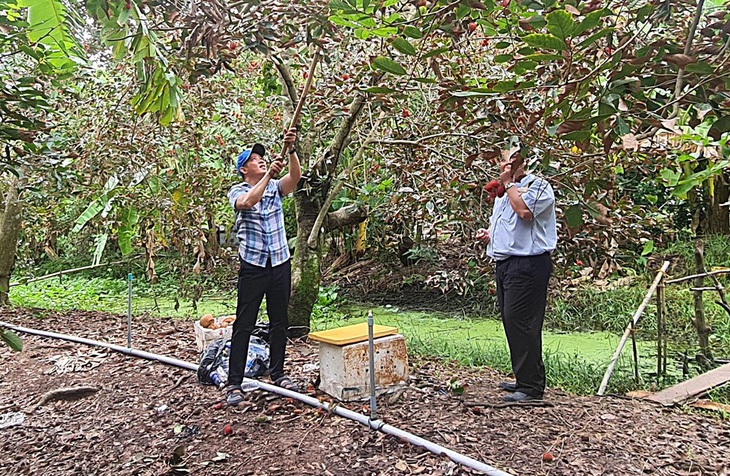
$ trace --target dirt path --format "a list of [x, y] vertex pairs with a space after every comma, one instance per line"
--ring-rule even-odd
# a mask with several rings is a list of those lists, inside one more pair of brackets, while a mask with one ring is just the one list
[[[214, 409], [223, 396], [213, 388], [200, 386], [191, 372], [67, 342], [23, 335], [25, 350], [19, 354], [0, 346], [0, 414], [31, 409], [46, 392], [62, 387], [93, 386], [100, 390], [79, 400], [48, 402], [25, 416], [23, 424], [0, 429], [0, 475], [158, 475], [167, 474], [226, 475], [458, 475], [475, 474], [444, 458], [334, 415], [322, 414], [300, 403], [253, 391], [241, 407]], [[378, 400], [383, 421], [508, 472], [523, 475], [730, 475], [730, 423], [711, 414], [662, 409], [645, 402], [613, 398], [575, 397], [553, 389], [545, 396], [555, 406], [532, 408], [469, 407], [465, 402], [499, 402], [496, 384], [502, 377], [489, 369], [462, 369], [416, 359], [411, 366], [412, 384], [396, 401]], [[91, 312], [59, 313], [37, 310], [0, 311], [0, 320], [35, 328], [71, 334], [123, 345], [127, 342], [124, 317]], [[177, 320], [136, 320], [133, 344], [138, 348], [192, 362], [197, 361], [191, 323]], [[312, 394], [317, 371], [303, 372], [304, 364], [317, 362], [317, 347], [304, 342], [291, 345], [289, 350], [291, 375]], [[452, 377], [467, 385], [464, 396], [453, 395], [448, 389]], [[347, 404], [348, 409], [368, 412], [361, 405]], [[543, 462], [545, 451], [555, 456], [553, 462]], [[234, 432], [227, 437], [222, 431], [230, 423]], [[57, 364], [65, 361], [67, 372], [61, 373]]]

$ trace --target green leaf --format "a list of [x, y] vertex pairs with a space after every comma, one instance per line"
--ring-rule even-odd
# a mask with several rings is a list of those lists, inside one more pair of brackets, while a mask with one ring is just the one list
[[701, 74], [714, 74], [716, 70], [715, 71], [715, 67], [704, 61], [700, 61], [700, 62], [688, 64], [685, 68], [686, 73], [687, 72]]
[[566, 49], [565, 42], [559, 38], [550, 34], [528, 34], [522, 40], [530, 46], [537, 48], [562, 51]]
[[396, 92], [396, 90], [390, 88], [384, 87], [379, 87], [375, 86], [377, 87], [370, 87], [363, 90], [364, 92], [372, 94], [391, 94]]
[[490, 90], [473, 90], [469, 91], [452, 91], [450, 96], [463, 98], [476, 97], [481, 97], [494, 96], [496, 93]]
[[578, 44], [577, 49], [582, 50], [586, 48], [592, 44], [597, 40], [603, 37], [608, 35], [614, 31], [614, 28], [610, 27], [609, 28], [605, 28], [591, 35], [582, 41]]
[[373, 35], [378, 36], [384, 38], [388, 38], [392, 36], [397, 34], [398, 32], [397, 28], [393, 27], [383, 27], [379, 28], [371, 29], [370, 32]]
[[516, 89], [517, 82], [513, 80], [502, 80], [504, 81], [499, 81], [493, 86], [492, 90], [496, 92], [508, 92]]
[[730, 115], [722, 117], [715, 121], [712, 125], [711, 129], [715, 129], [721, 133], [724, 133], [730, 131]]
[[521, 61], [516, 63], [514, 69], [516, 74], [523, 74], [527, 72], [535, 69], [538, 65], [538, 63], [534, 61]]
[[591, 134], [591, 130], [578, 130], [565, 134], [560, 138], [567, 141], [580, 142], [584, 141], [590, 138]]
[[353, 29], [360, 28], [359, 24], [349, 20], [349, 19], [339, 16], [330, 16], [329, 21], [334, 24], [340, 26], [351, 28]]
[[5, 329], [1, 329], [0, 332], [0, 337], [12, 350], [20, 352], [23, 348], [23, 344], [22, 341], [13, 331]]
[[654, 243], [651, 239], [645, 243], [641, 253], [641, 256], [646, 256], [650, 254], [654, 251]]
[[451, 50], [450, 46], [446, 46], [444, 47], [438, 48], [431, 51], [427, 53], [422, 57], [427, 58], [428, 58], [442, 54]]
[[331, 11], [342, 11], [346, 13], [359, 13], [351, 6], [345, 2], [341, 0], [330, 0], [329, 5]]
[[609, 11], [606, 9], [600, 9], [595, 11], [588, 13], [583, 20], [578, 25], [574, 26], [573, 32], [573, 36], [577, 37], [578, 36], [594, 28], [600, 24], [603, 16], [607, 15]]
[[497, 63], [505, 63], [512, 60], [513, 56], [514, 55], [508, 54], [501, 54], [494, 57], [494, 62]]
[[664, 181], [665, 181], [671, 186], [676, 186], [681, 176], [681, 173], [670, 169], [663, 169], [660, 171], [660, 175]]
[[564, 10], [557, 10], [547, 15], [547, 25], [548, 31], [561, 40], [571, 37], [574, 27], [574, 21], [571, 14]]
[[104, 233], [97, 236], [95, 250], [92, 259], [92, 265], [96, 265], [100, 263], [106, 244], [108, 240], [108, 233]]
[[583, 213], [581, 207], [578, 205], [574, 205], [565, 210], [565, 218], [567, 223], [570, 228], [577, 228], [583, 226]]
[[104, 209], [105, 205], [98, 200], [93, 200], [76, 220], [74, 226], [71, 231], [73, 233], [79, 232], [87, 222], [93, 218], [98, 214]]
[[74, 69], [77, 63], [84, 64], [84, 54], [75, 37], [69, 33], [68, 24], [66, 20], [67, 12], [65, 5], [59, 0], [19, 0], [18, 6], [28, 8], [27, 18], [28, 26], [27, 31], [28, 39], [32, 42], [44, 45], [47, 49], [46, 56], [47, 62], [57, 71]]
[[528, 55], [521, 58], [524, 61], [535, 61], [539, 62], [544, 61], [550, 61], [565, 60], [561, 55], [551, 54], [531, 54], [533, 55]]
[[411, 43], [404, 39], [397, 36], [393, 42], [393, 46], [400, 52], [405, 54], [414, 56], [417, 54], [416, 50]]
[[678, 184], [672, 191], [672, 195], [679, 198], [683, 200], [687, 200], [687, 194], [697, 183], [693, 180], [684, 180]]
[[407, 71], [398, 63], [392, 59], [381, 56], [374, 59], [372, 63], [373, 67], [384, 72], [396, 75], [406, 75]]
[[411, 38], [415, 39], [419, 39], [423, 37], [421, 30], [416, 27], [409, 25], [408, 25], [404, 27], [403, 34]]

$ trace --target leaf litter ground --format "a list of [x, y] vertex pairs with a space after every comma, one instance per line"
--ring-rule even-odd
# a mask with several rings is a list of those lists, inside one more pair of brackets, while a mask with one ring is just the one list
[[[25, 475], [406, 475], [465, 475], [477, 473], [397, 438], [374, 432], [355, 422], [318, 411], [299, 402], [257, 391], [247, 394], [245, 402], [235, 409], [218, 404], [224, 397], [216, 388], [200, 386], [190, 371], [60, 340], [23, 335], [25, 350], [18, 354], [4, 347], [0, 351], [0, 414], [28, 411], [22, 424], [0, 429], [0, 474]], [[713, 413], [665, 409], [646, 402], [613, 397], [577, 397], [551, 388], [545, 397], [553, 406], [495, 408], [487, 405], [500, 402], [497, 383], [505, 377], [489, 369], [466, 369], [432, 361], [411, 359], [411, 383], [403, 392], [378, 399], [379, 415], [387, 423], [508, 472], [523, 475], [730, 475], [730, 423]], [[122, 345], [126, 344], [125, 317], [95, 312], [54, 312], [35, 310], [2, 310], [0, 320], [28, 327], [75, 335]], [[135, 348], [192, 362], [197, 360], [191, 321], [139, 319], [134, 322], [133, 344]], [[295, 380], [313, 396], [330, 398], [313, 388], [317, 375], [317, 346], [307, 342], [293, 342], [288, 349], [288, 369]], [[75, 401], [51, 400], [37, 406], [47, 392], [68, 387], [98, 387]], [[464, 395], [454, 395], [450, 390], [454, 379], [464, 386]], [[349, 409], [370, 414], [364, 403], [346, 404]], [[223, 434], [227, 424], [233, 433]]]

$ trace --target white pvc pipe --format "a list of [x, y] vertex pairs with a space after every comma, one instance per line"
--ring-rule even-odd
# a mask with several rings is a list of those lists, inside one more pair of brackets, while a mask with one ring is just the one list
[[[320, 408], [334, 414], [357, 422], [374, 430], [403, 439], [414, 445], [421, 446], [438, 456], [446, 456], [454, 462], [491, 476], [513, 476], [509, 474], [486, 464], [400, 429], [384, 423], [380, 420], [373, 420], [366, 416], [338, 405], [326, 402], [321, 402], [315, 398], [270, 384], [251, 379], [245, 379], [254, 383], [259, 389], [286, 397], [292, 398], [316, 408]], [[135, 357], [142, 358], [193, 371], [198, 371], [198, 365], [177, 359], [121, 346], [70, 335], [27, 328], [0, 321], [0, 326], [16, 331], [39, 336], [59, 339], [94, 346], [102, 347]]]

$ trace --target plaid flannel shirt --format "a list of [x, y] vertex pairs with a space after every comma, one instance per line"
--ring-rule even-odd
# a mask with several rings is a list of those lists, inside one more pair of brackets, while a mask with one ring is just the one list
[[279, 180], [270, 180], [260, 201], [250, 209], [242, 210], [236, 210], [235, 205], [237, 198], [242, 194], [249, 192], [253, 188], [250, 184], [243, 182], [232, 186], [227, 195], [236, 215], [236, 220], [235, 224], [239, 241], [239, 256], [246, 262], [259, 267], [265, 267], [270, 256], [272, 266], [277, 266], [289, 260], [290, 256], [284, 225], [284, 216], [282, 206], [282, 196]]

